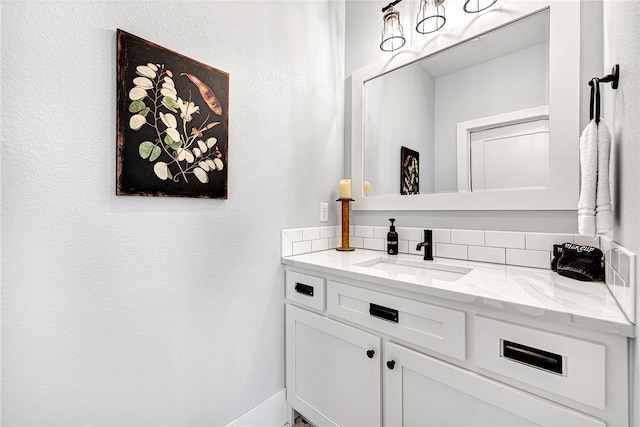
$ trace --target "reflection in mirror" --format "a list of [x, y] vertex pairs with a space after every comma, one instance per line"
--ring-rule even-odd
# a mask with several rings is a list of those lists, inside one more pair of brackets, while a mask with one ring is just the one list
[[401, 146], [419, 153], [418, 193], [484, 192], [520, 189], [545, 189], [548, 181], [549, 143], [548, 107], [549, 101], [549, 9], [539, 12], [364, 82], [363, 103], [363, 179], [371, 184], [370, 196], [400, 194], [402, 190], [401, 177]]

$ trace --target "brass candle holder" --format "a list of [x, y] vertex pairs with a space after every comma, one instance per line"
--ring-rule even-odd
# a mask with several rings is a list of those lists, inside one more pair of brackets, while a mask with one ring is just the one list
[[341, 251], [354, 251], [355, 248], [349, 246], [349, 203], [355, 200], [350, 198], [340, 198], [335, 201], [342, 201], [342, 246], [335, 249]]

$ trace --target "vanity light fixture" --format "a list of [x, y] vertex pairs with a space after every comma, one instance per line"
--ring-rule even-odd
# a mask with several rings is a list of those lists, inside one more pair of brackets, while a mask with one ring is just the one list
[[402, 47], [406, 42], [403, 32], [402, 26], [400, 22], [400, 13], [394, 6], [402, 0], [396, 0], [383, 8], [382, 11], [384, 14], [383, 18], [384, 24], [382, 34], [382, 41], [379, 48], [384, 51], [394, 51]]
[[[403, 0], [395, 0], [382, 8], [384, 24], [382, 34], [382, 41], [379, 48], [383, 51], [391, 52], [399, 49], [405, 45], [406, 41], [400, 21], [400, 13], [394, 6]], [[445, 25], [446, 21], [445, 9], [444, 4], [445, 0], [419, 0], [420, 4], [419, 11], [416, 20], [416, 31], [421, 34], [428, 34], [433, 33], [439, 30]], [[478, 13], [487, 9], [495, 4], [498, 0], [465, 0], [463, 10], [468, 13]]]
[[463, 7], [463, 10], [468, 13], [477, 13], [485, 10], [494, 5], [498, 0], [466, 0]]
[[437, 31], [443, 27], [446, 22], [445, 9], [443, 4], [445, 0], [421, 0], [420, 7], [417, 17], [416, 31], [421, 34], [428, 34]]

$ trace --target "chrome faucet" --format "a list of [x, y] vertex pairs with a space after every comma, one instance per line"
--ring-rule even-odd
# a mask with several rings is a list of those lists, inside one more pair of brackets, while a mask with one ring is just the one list
[[415, 251], [420, 251], [424, 246], [424, 260], [433, 260], [433, 249], [432, 230], [424, 230], [424, 241], [418, 244]]

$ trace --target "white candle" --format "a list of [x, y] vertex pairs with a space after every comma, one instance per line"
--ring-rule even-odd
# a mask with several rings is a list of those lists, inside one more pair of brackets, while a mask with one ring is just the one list
[[339, 183], [339, 198], [342, 199], [350, 199], [351, 197], [351, 180], [349, 179], [341, 179]]
[[365, 196], [368, 196], [370, 192], [371, 188], [371, 184], [367, 181], [365, 181], [364, 184], [364, 192]]

